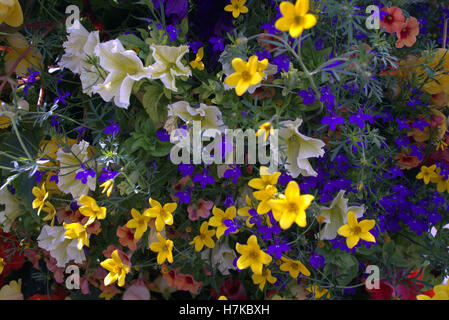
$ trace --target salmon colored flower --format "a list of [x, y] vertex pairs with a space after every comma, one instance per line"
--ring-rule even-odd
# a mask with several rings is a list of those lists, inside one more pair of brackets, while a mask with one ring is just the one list
[[191, 206], [193, 205], [188, 206], [187, 210], [189, 214], [189, 219], [193, 221], [197, 220], [200, 218], [198, 217], [207, 218], [210, 216], [210, 210], [211, 210], [213, 206], [213, 202], [211, 201], [206, 201], [202, 199], [197, 200], [199, 201], [197, 206]]
[[137, 249], [136, 245], [139, 239], [135, 239], [133, 231], [125, 226], [119, 226], [117, 229], [116, 234], [119, 239], [120, 244], [125, 247], [125, 246], [129, 248], [130, 250], [134, 251]]
[[199, 293], [199, 289], [202, 285], [204, 283], [195, 281], [194, 277], [192, 275], [188, 274], [178, 274], [178, 275], [175, 281], [178, 290], [188, 291], [195, 295]]
[[398, 39], [395, 45], [397, 49], [398, 48], [402, 48], [405, 44], [405, 46], [410, 47], [414, 45], [416, 41], [416, 37], [419, 33], [419, 23], [417, 19], [413, 17], [407, 19], [404, 25], [398, 30], [396, 32]]
[[381, 28], [385, 28], [386, 33], [395, 33], [399, 30], [400, 30], [403, 25], [405, 21], [405, 19], [400, 8], [393, 6], [395, 7], [387, 8], [382, 8], [381, 11], [385, 12], [385, 16], [383, 20], [381, 22]]

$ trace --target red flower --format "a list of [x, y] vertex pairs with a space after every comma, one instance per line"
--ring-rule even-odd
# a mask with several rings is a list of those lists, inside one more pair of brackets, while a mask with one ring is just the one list
[[245, 289], [239, 279], [235, 280], [231, 278], [227, 278], [221, 283], [220, 290], [220, 294], [218, 297], [217, 293], [213, 287], [211, 290], [211, 294], [214, 299], [217, 300], [219, 296], [224, 296], [228, 298], [230, 300], [246, 300], [247, 298]]
[[0, 257], [3, 258], [6, 264], [2, 273], [0, 276], [0, 287], [3, 285], [4, 279], [11, 271], [18, 270], [22, 267], [25, 261], [25, 256], [20, 244], [17, 238], [14, 234], [3, 232], [0, 228]]
[[406, 23], [398, 30], [396, 32], [398, 39], [395, 45], [398, 48], [402, 48], [405, 44], [405, 46], [410, 47], [414, 45], [416, 41], [416, 37], [419, 33], [419, 23], [416, 18], [412, 17], [407, 19]]
[[383, 8], [380, 10], [386, 13], [386, 14], [384, 18], [381, 22], [381, 28], [385, 28], [386, 32], [389, 33], [396, 33], [403, 26], [405, 19], [400, 8], [396, 7], [393, 7], [389, 8]]

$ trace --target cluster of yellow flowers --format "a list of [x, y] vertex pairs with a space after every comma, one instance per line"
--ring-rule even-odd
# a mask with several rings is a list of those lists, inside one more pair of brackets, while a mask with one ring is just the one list
[[423, 180], [426, 185], [430, 182], [436, 184], [437, 191], [441, 193], [447, 191], [449, 194], [449, 176], [447, 179], [444, 175], [440, 174], [441, 172], [441, 168], [437, 167], [435, 164], [428, 167], [423, 165], [422, 167], [421, 165], [421, 171], [417, 174], [416, 178], [419, 179], [423, 179]]

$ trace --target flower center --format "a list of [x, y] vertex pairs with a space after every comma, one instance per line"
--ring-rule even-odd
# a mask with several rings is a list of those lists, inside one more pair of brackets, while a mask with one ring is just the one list
[[245, 72], [244, 70], [241, 74], [242, 79], [245, 81], [249, 81], [251, 78], [251, 76], [249, 72], [245, 70]]
[[288, 209], [288, 211], [293, 212], [299, 211], [298, 210], [298, 205], [296, 203], [292, 202], [290, 202], [287, 207]]
[[251, 250], [253, 251], [250, 251], [249, 256], [252, 260], [258, 260], [259, 256], [259, 252], [255, 250]]
[[356, 235], [360, 234], [362, 231], [360, 227], [359, 226], [355, 226], [353, 229], [353, 234]]
[[385, 17], [385, 21], [386, 20], [391, 22], [393, 19], [394, 18], [390, 15], [388, 15]]
[[297, 25], [303, 25], [303, 20], [304, 20], [302, 16], [295, 16], [294, 19], [294, 23]]

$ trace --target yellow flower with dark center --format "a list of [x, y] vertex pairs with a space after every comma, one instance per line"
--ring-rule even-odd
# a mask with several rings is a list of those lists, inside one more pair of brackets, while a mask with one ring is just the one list
[[162, 237], [160, 233], [157, 233], [157, 237], [159, 241], [160, 242], [155, 242], [151, 243], [150, 248], [152, 251], [158, 253], [157, 258], [157, 263], [161, 265], [162, 264], [167, 260], [169, 263], [173, 263], [173, 257], [172, 253], [173, 247], [173, 243], [171, 240], [165, 239]]
[[89, 247], [89, 240], [87, 232], [85, 226], [79, 223], [74, 223], [68, 224], [64, 223], [63, 225], [66, 230], [65, 234], [65, 238], [68, 239], [76, 239], [78, 240], [77, 245], [78, 250], [82, 250], [83, 246], [85, 246]]
[[363, 220], [359, 222], [357, 221], [357, 217], [353, 211], [349, 211], [347, 215], [347, 219], [348, 223], [342, 226], [338, 229], [338, 234], [342, 235], [342, 236], [346, 237], [346, 243], [349, 249], [352, 249], [358, 243], [360, 239], [370, 242], [376, 242], [375, 238], [369, 231], [374, 228], [375, 224], [375, 220]]
[[204, 64], [202, 61], [202, 60], [204, 56], [204, 48], [202, 47], [198, 49], [195, 60], [194, 60], [190, 62], [190, 66], [195, 69], [202, 70], [204, 70]]
[[244, 93], [250, 86], [255, 85], [262, 81], [265, 75], [264, 71], [268, 64], [268, 60], [266, 59], [259, 61], [257, 56], [251, 56], [247, 62], [239, 58], [234, 58], [232, 61], [232, 65], [235, 71], [235, 72], [227, 77], [224, 82], [228, 85], [236, 88], [236, 94], [239, 96], [243, 95]]
[[261, 275], [262, 273], [263, 265], [268, 265], [272, 261], [272, 257], [266, 253], [261, 250], [258, 244], [256, 235], [251, 235], [247, 241], [247, 245], [243, 245], [239, 243], [236, 244], [236, 249], [241, 255], [237, 261], [237, 267], [241, 270], [245, 269], [250, 267], [254, 274]]
[[81, 195], [79, 202], [83, 205], [79, 208], [80, 213], [85, 216], [89, 217], [89, 219], [86, 224], [86, 226], [92, 224], [96, 219], [101, 220], [106, 218], [106, 207], [99, 207], [96, 201], [96, 200], [91, 197], [85, 195]]
[[114, 185], [114, 181], [113, 179], [109, 179], [99, 186], [103, 188], [102, 194], [106, 192], [107, 197], [110, 197], [110, 195], [113, 189]]
[[23, 57], [15, 68], [14, 72], [19, 76], [24, 76], [29, 73], [28, 70], [29, 69], [39, 70], [42, 66], [41, 61], [42, 57], [41, 53], [34, 48], [29, 50], [28, 49], [30, 45], [22, 34], [18, 33], [15, 33], [10, 36], [6, 38], [8, 45], [13, 49], [7, 53], [4, 58], [5, 64], [5, 71], [10, 72], [18, 58], [26, 52], [25, 56]]
[[284, 31], [288, 31], [291, 37], [295, 38], [301, 35], [304, 29], [309, 29], [316, 25], [317, 19], [315, 15], [308, 13], [309, 9], [309, 0], [297, 0], [294, 6], [291, 2], [281, 2], [280, 7], [279, 7], [282, 15], [283, 16], [276, 21], [275, 26], [278, 30]]
[[434, 179], [438, 177], [438, 174], [434, 171], [436, 170], [436, 166], [435, 164], [429, 167], [423, 165], [422, 167], [421, 165], [421, 170], [416, 177], [418, 179], [423, 179], [423, 180], [426, 185], [430, 182], [433, 177]]
[[32, 192], [32, 194], [36, 197], [33, 201], [32, 204], [32, 208], [34, 209], [38, 208], [38, 213], [36, 214], [40, 215], [40, 213], [45, 204], [46, 200], [47, 199], [49, 195], [45, 188], [45, 183], [42, 183], [41, 187], [33, 187]]
[[264, 141], [266, 141], [269, 135], [272, 134], [273, 134], [274, 129], [271, 123], [271, 122], [268, 121], [259, 126], [256, 136], [264, 135]]
[[148, 215], [151, 218], [156, 218], [155, 225], [157, 231], [162, 231], [166, 225], [173, 225], [173, 217], [172, 213], [177, 209], [177, 203], [168, 203], [163, 206], [157, 201], [150, 198], [149, 201], [151, 208], [145, 210], [144, 215]]
[[274, 218], [279, 221], [281, 229], [288, 229], [295, 222], [298, 226], [303, 227], [307, 225], [305, 209], [306, 210], [314, 199], [314, 196], [306, 194], [307, 195], [300, 195], [300, 190], [298, 184], [294, 181], [290, 181], [285, 191], [285, 195], [281, 195], [278, 199], [270, 200], [269, 204], [272, 210]]
[[246, 13], [248, 12], [248, 8], [245, 6], [246, 0], [231, 0], [231, 4], [226, 6], [225, 6], [224, 10], [228, 12], [232, 12], [232, 14], [234, 18], [238, 18], [241, 13]]
[[125, 283], [125, 279], [130, 270], [129, 266], [124, 264], [120, 258], [118, 252], [118, 250], [114, 250], [112, 254], [110, 259], [106, 259], [106, 260], [100, 263], [101, 266], [108, 271], [109, 271], [108, 275], [104, 279], [104, 286], [108, 286], [118, 280], [118, 286], [123, 287]]
[[256, 178], [252, 179], [248, 182], [248, 186], [255, 189], [259, 190], [263, 190], [268, 186], [277, 184], [279, 178], [281, 174], [280, 172], [276, 172], [272, 174], [269, 174], [269, 170], [268, 167], [262, 166], [260, 169], [260, 178]]
[[283, 271], [288, 271], [291, 277], [295, 279], [298, 277], [300, 272], [304, 275], [306, 276], [310, 276], [311, 274], [310, 272], [304, 265], [301, 261], [289, 259], [285, 257], [281, 257], [283, 262], [280, 266], [280, 270]]
[[258, 283], [260, 291], [264, 291], [263, 290], [267, 281], [272, 284], [274, 284], [277, 280], [277, 278], [273, 277], [270, 269], [264, 269], [260, 275], [254, 274], [252, 276], [253, 283], [257, 285]]
[[230, 206], [232, 207], [229, 207], [224, 211], [216, 207], [214, 207], [212, 211], [213, 215], [209, 220], [208, 223], [211, 227], [217, 227], [216, 234], [217, 239], [221, 239], [220, 238], [224, 233], [228, 227], [224, 224], [224, 220], [231, 219], [231, 220], [235, 218], [236, 216], [236, 210], [235, 206]]
[[200, 228], [200, 235], [196, 236], [189, 244], [191, 245], [194, 244], [195, 246], [195, 250], [198, 252], [202, 250], [204, 246], [208, 247], [209, 248], [214, 248], [215, 244], [212, 238], [215, 234], [215, 230], [208, 230], [209, 225], [207, 222], [203, 222]]
[[150, 216], [145, 211], [142, 215], [138, 210], [134, 209], [131, 209], [131, 214], [133, 218], [127, 222], [126, 227], [132, 229], [136, 229], [135, 233], [134, 234], [134, 239], [140, 239], [145, 232], [146, 232], [150, 218]]
[[23, 22], [23, 13], [22, 9], [18, 0], [0, 0], [0, 24], [4, 23], [12, 27], [16, 27], [20, 26]]
[[[306, 290], [311, 293], [312, 293], [314, 299], [319, 299], [325, 295], [328, 291], [328, 289], [321, 288], [318, 286], [316, 285], [312, 285], [314, 286], [307, 287]], [[328, 295], [327, 298], [329, 297]]]

